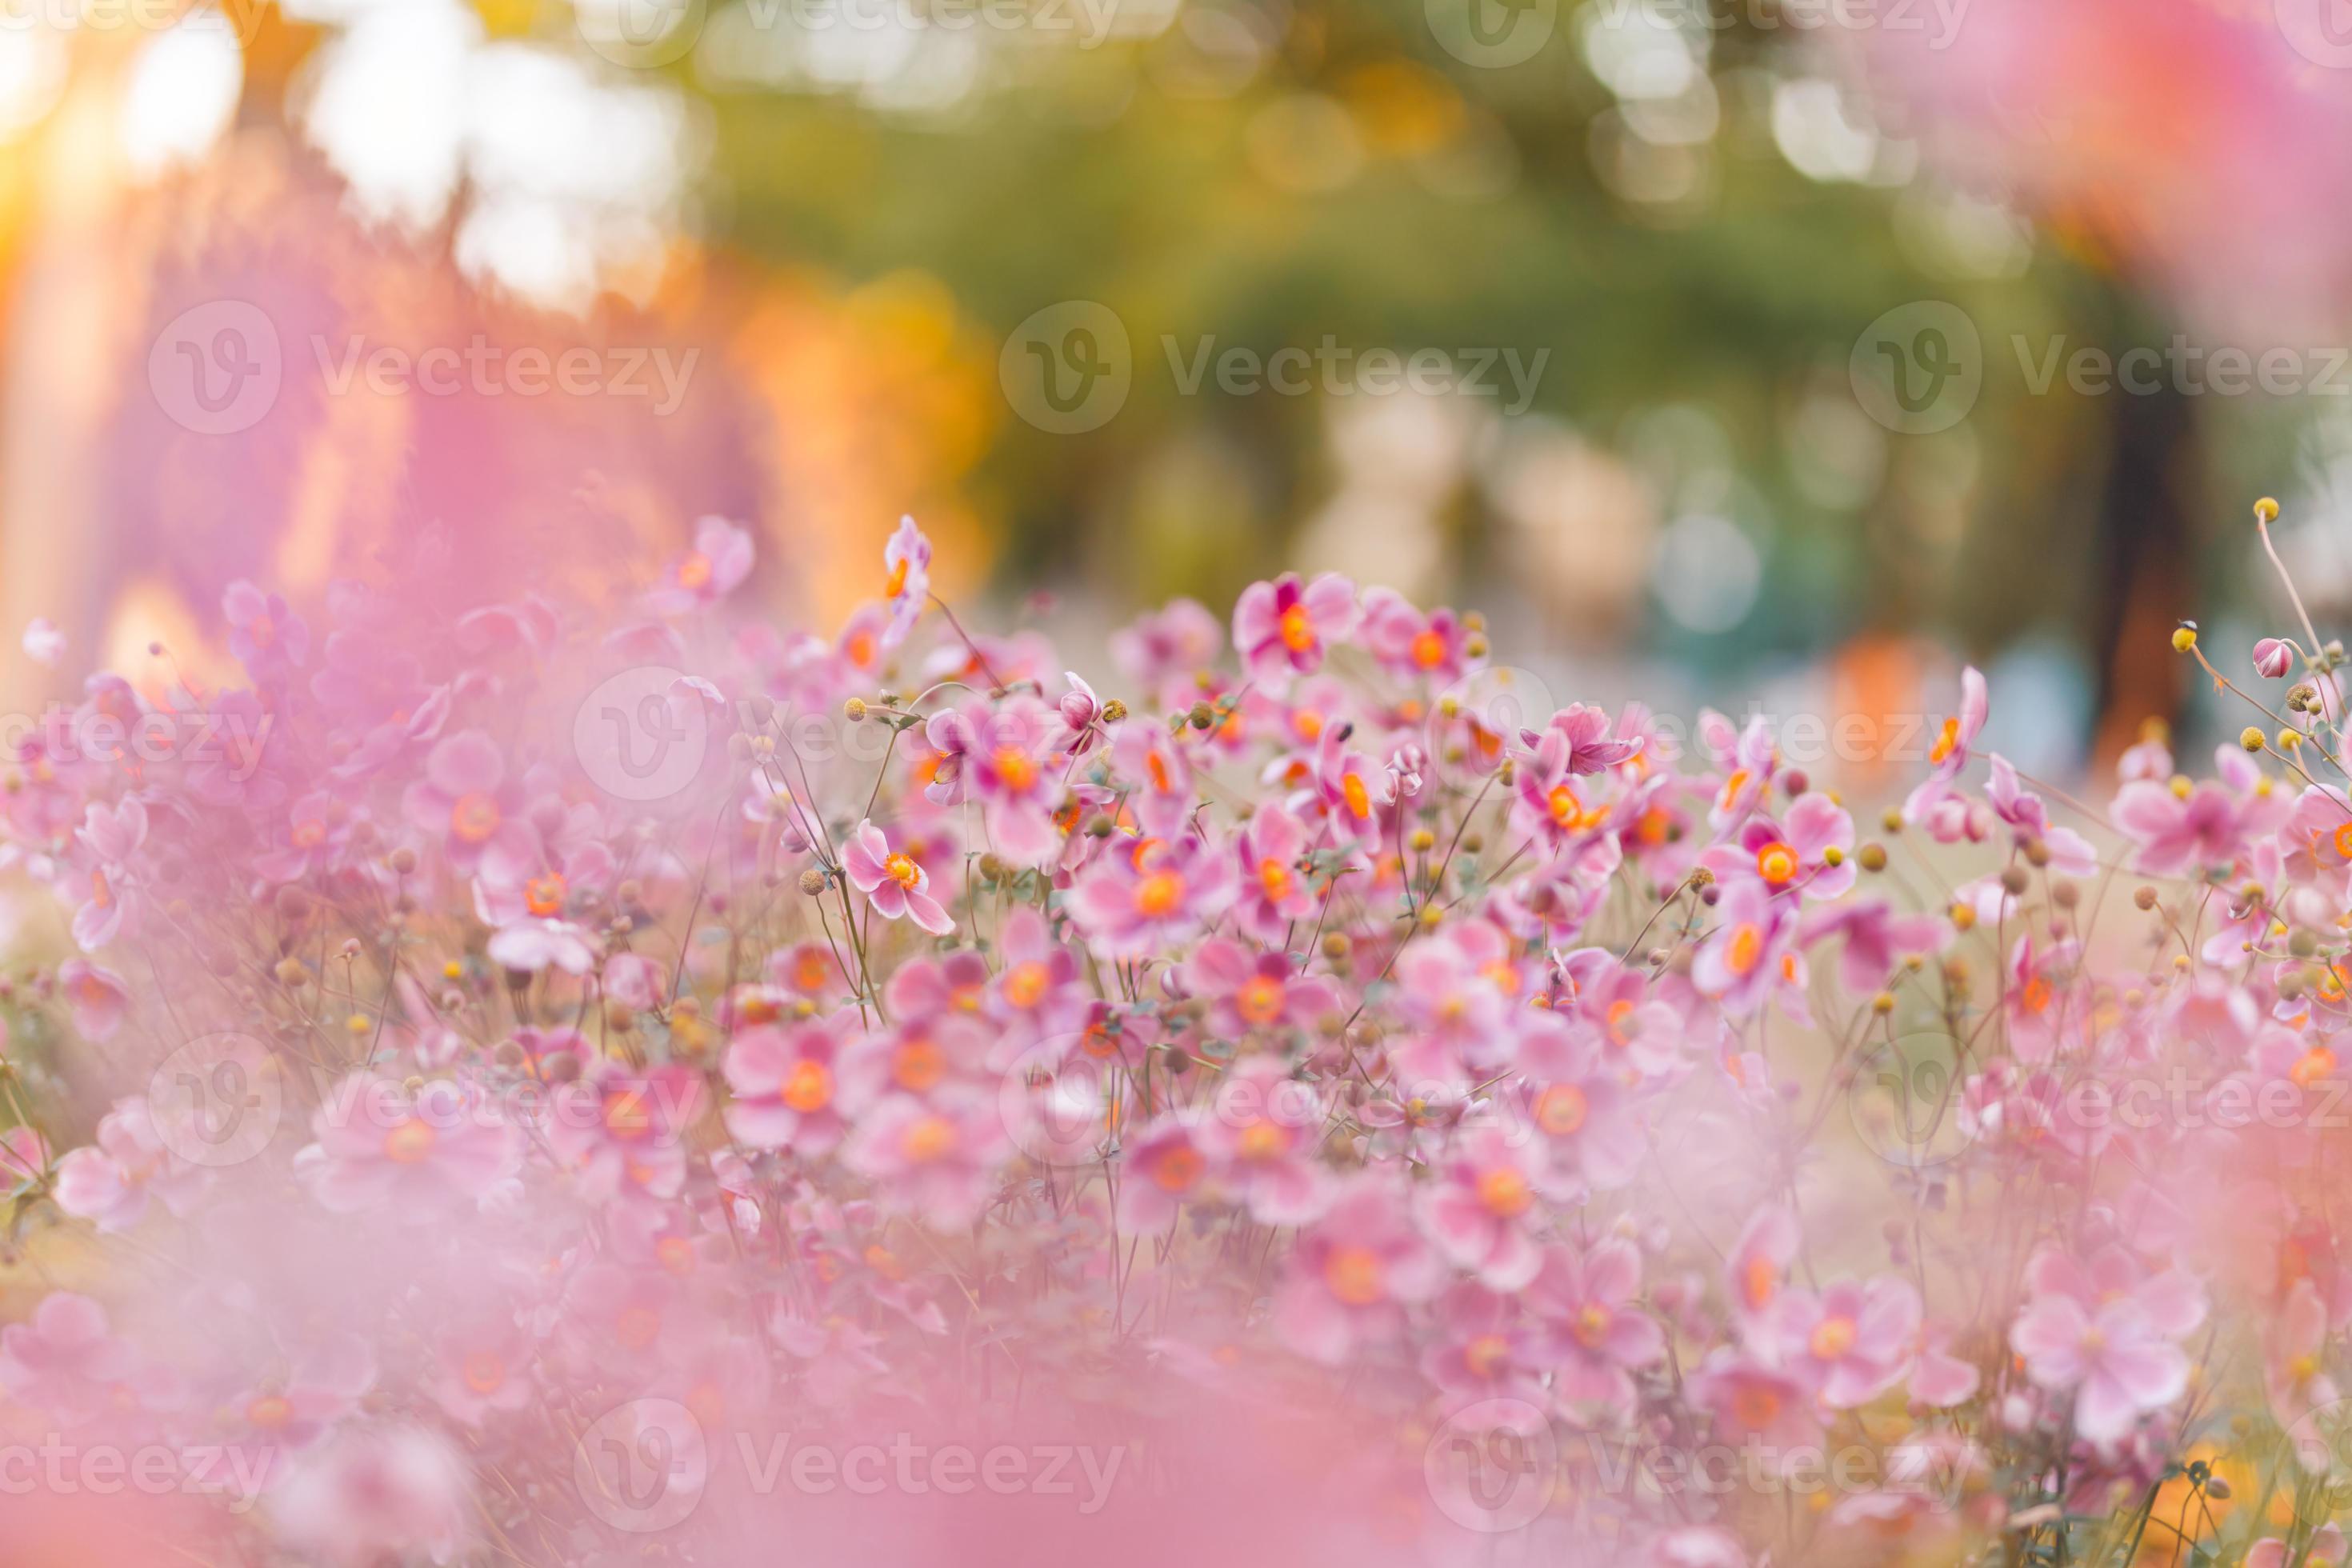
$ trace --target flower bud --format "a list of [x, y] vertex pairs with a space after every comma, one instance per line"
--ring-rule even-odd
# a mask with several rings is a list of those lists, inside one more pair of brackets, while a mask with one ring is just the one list
[[2257, 673], [2267, 679], [2275, 679], [2284, 676], [2292, 667], [2293, 648], [2286, 641], [2274, 637], [2265, 637], [2257, 641], [2252, 651], [2252, 663]]
[[2259, 726], [2249, 726], [2241, 732], [2240, 742], [2243, 749], [2250, 753], [2261, 753], [2264, 749], [2268, 739]]
[[2259, 525], [2265, 525], [2276, 520], [2280, 514], [2280, 506], [2276, 500], [2269, 497], [2263, 497], [2255, 502], [2252, 510]]
[[2172, 634], [2171, 646], [2176, 653], [2188, 653], [2197, 646], [2198, 633], [2193, 626], [2184, 624]]
[[811, 867], [802, 871], [799, 880], [800, 889], [804, 895], [814, 898], [823, 895], [829, 886], [826, 873], [818, 868]]

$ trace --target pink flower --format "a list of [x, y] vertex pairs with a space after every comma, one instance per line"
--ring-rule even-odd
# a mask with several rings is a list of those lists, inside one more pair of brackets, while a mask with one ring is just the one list
[[1545, 1325], [1547, 1352], [1557, 1369], [1559, 1396], [1564, 1405], [1631, 1409], [1633, 1391], [1629, 1373], [1657, 1363], [1665, 1354], [1665, 1337], [1658, 1323], [1635, 1304], [1643, 1271], [1639, 1251], [1628, 1241], [1612, 1239], [1580, 1251], [1565, 1246], [1550, 1247], [1544, 1253], [1539, 1275], [1526, 1294], [1529, 1310]]
[[145, 1214], [151, 1194], [174, 1213], [184, 1213], [205, 1184], [205, 1173], [173, 1155], [156, 1129], [149, 1104], [142, 1096], [122, 1100], [99, 1122], [96, 1145], [70, 1150], [59, 1163], [56, 1197], [59, 1207], [77, 1217], [91, 1220], [102, 1231], [121, 1231], [136, 1224]]
[[1932, 915], [1897, 916], [1885, 900], [1865, 900], [1835, 906], [1807, 917], [1796, 939], [1804, 947], [1834, 937], [1843, 937], [1840, 974], [1848, 990], [1863, 996], [1877, 992], [1906, 956], [1931, 954], [1940, 950], [1949, 936], [1944, 923]]
[[439, 1327], [428, 1387], [434, 1400], [454, 1419], [478, 1428], [493, 1414], [522, 1410], [542, 1397], [532, 1368], [532, 1345], [509, 1310], [484, 1310]]
[[1112, 636], [1109, 646], [1114, 661], [1131, 680], [1153, 692], [1163, 706], [1172, 701], [1175, 694], [1192, 686], [1215, 664], [1224, 644], [1224, 628], [1206, 607], [1190, 598], [1179, 598]]
[[229, 650], [257, 681], [306, 662], [309, 645], [309, 627], [280, 595], [265, 593], [249, 581], [240, 579], [228, 584], [222, 600], [223, 618], [230, 627]]
[[874, 1108], [858, 1125], [844, 1151], [844, 1159], [854, 1169], [874, 1180], [886, 1202], [943, 1227], [967, 1226], [979, 1214], [993, 1191], [998, 1168], [1011, 1147], [997, 1107], [978, 1096], [961, 1094], [927, 1100], [895, 1094]]
[[1282, 1061], [1262, 1056], [1250, 1058], [1233, 1069], [1215, 1091], [1208, 1116], [1194, 1118], [1193, 1142], [1217, 1173], [1220, 1184], [1245, 1206], [1259, 1224], [1274, 1226], [1304, 1225], [1323, 1212], [1330, 1197], [1325, 1173], [1314, 1158], [1327, 1120], [1326, 1108], [1311, 1086], [1291, 1079]]
[[733, 591], [748, 575], [754, 562], [754, 544], [751, 531], [715, 516], [706, 516], [698, 522], [693, 547], [669, 563], [662, 584], [646, 595], [646, 607], [655, 615], [673, 616], [709, 607]]
[[1184, 973], [1193, 994], [1212, 999], [1211, 1024], [1222, 1037], [1238, 1039], [1254, 1031], [1310, 1026], [1338, 1005], [1338, 992], [1326, 981], [1300, 976], [1288, 956], [1279, 952], [1253, 954], [1238, 942], [1212, 937], [1201, 942]]
[[1781, 974], [1781, 958], [1794, 927], [1797, 900], [1774, 894], [1764, 882], [1758, 880], [1732, 884], [1716, 908], [1716, 931], [1698, 950], [1690, 976], [1701, 992], [1719, 1001], [1727, 1013], [1738, 1018], [1757, 1012]]
[[843, 850], [843, 867], [852, 885], [867, 897], [873, 909], [887, 920], [908, 919], [925, 930], [942, 936], [953, 932], [954, 921], [929, 890], [929, 874], [910, 855], [892, 850], [883, 830], [864, 820], [847, 839]]
[[373, 1212], [410, 1220], [425, 1220], [455, 1203], [476, 1201], [511, 1172], [516, 1157], [513, 1134], [501, 1109], [476, 1089], [454, 1079], [431, 1079], [414, 1091], [396, 1081], [362, 1071], [346, 1078], [331, 1091], [311, 1120], [315, 1142], [302, 1152], [298, 1163], [320, 1205], [335, 1213]]
[[67, 1424], [77, 1424], [119, 1404], [119, 1394], [135, 1376], [136, 1358], [129, 1346], [110, 1332], [106, 1311], [96, 1301], [79, 1294], [58, 1291], [44, 1296], [28, 1322], [0, 1328], [0, 1388], [20, 1402]]
[[1064, 761], [1058, 751], [1060, 715], [1024, 694], [994, 707], [977, 697], [929, 720], [924, 735], [942, 757], [929, 795], [942, 805], [967, 798], [980, 803], [990, 847], [1004, 858], [1027, 865], [1044, 860], [1061, 844], [1051, 816], [1061, 799]]
[[2264, 637], [2257, 641], [2252, 648], [2252, 662], [2257, 674], [2267, 679], [2281, 679], [2292, 668], [2294, 653], [2294, 645], [2285, 640], [2274, 637]]
[[1913, 790], [1903, 808], [1906, 821], [1920, 822], [1952, 794], [1952, 784], [1966, 768], [1972, 744], [1988, 719], [1989, 700], [1986, 683], [1981, 673], [1971, 665], [1962, 672], [1962, 700], [1959, 714], [1946, 720], [1929, 752], [1930, 776]]
[[78, 958], [60, 963], [58, 973], [59, 988], [70, 1010], [76, 1030], [88, 1040], [101, 1042], [112, 1038], [125, 1017], [130, 993], [124, 982], [113, 973]]
[[448, 1563], [472, 1542], [475, 1491], [468, 1466], [459, 1450], [444, 1437], [415, 1426], [389, 1425], [352, 1431], [289, 1465], [268, 1493], [269, 1512], [287, 1544], [313, 1562], [346, 1568], [422, 1556]]
[[1373, 587], [1363, 594], [1363, 640], [1375, 658], [1398, 676], [1449, 681], [1461, 677], [1468, 661], [1469, 632], [1452, 610], [1443, 608], [1425, 614], [1391, 588]]
[[126, 796], [112, 807], [93, 801], [86, 808], [84, 825], [75, 837], [93, 862], [90, 871], [91, 897], [74, 915], [73, 934], [84, 951], [96, 951], [110, 943], [128, 928], [135, 935], [139, 895], [131, 863], [148, 837], [149, 823], [145, 807], [136, 796]]
[[1304, 860], [1307, 847], [1306, 829], [1277, 804], [1261, 805], [1234, 839], [1239, 876], [1236, 921], [1262, 942], [1280, 942], [1297, 921], [1311, 919], [1318, 903]]
[[1831, 1285], [1818, 1297], [1804, 1289], [1785, 1292], [1775, 1306], [1769, 1334], [1780, 1363], [1818, 1391], [1823, 1403], [1834, 1409], [1848, 1409], [1869, 1403], [1901, 1381], [1909, 1365], [1922, 1315], [1919, 1295], [1906, 1281], [1883, 1276], [1868, 1282], [1843, 1281]]
[[2054, 1391], [2075, 1391], [2074, 1425], [2081, 1436], [2095, 1443], [2113, 1442], [2124, 1436], [2140, 1415], [2168, 1405], [2186, 1389], [2189, 1363], [2180, 1350], [2161, 1337], [2144, 1313], [2128, 1301], [2112, 1302], [2091, 1313], [2071, 1296], [2037, 1297], [2017, 1318], [2010, 1342], [2026, 1361], [2027, 1373], [2036, 1384]]
[[687, 1164], [684, 1134], [699, 1111], [705, 1085], [698, 1072], [673, 1063], [636, 1072], [609, 1061], [599, 1072], [558, 1087], [551, 1100], [544, 1136], [551, 1152], [571, 1172], [583, 1195], [596, 1203], [625, 1195], [663, 1200], [677, 1197], [686, 1181]]
[[2029, 1265], [2028, 1280], [2034, 1293], [2012, 1326], [2010, 1338], [2033, 1383], [2055, 1392], [2074, 1392], [2074, 1428], [2087, 1441], [2105, 1444], [2121, 1438], [2141, 1415], [2169, 1405], [2187, 1387], [2189, 1362], [2174, 1342], [2201, 1321], [2204, 1303], [2193, 1282], [2178, 1273], [2147, 1277], [2127, 1255], [2111, 1247], [2084, 1266], [2056, 1248], [2044, 1248]]
[[1233, 641], [1252, 673], [1263, 679], [1310, 673], [1320, 668], [1328, 645], [1345, 638], [1355, 629], [1360, 616], [1354, 584], [1344, 577], [1327, 572], [1302, 588], [1297, 574], [1286, 574], [1271, 584], [1260, 581], [1244, 589], [1235, 605]]
[[1288, 1344], [1313, 1361], [1337, 1365], [1361, 1346], [1387, 1342], [1402, 1328], [1404, 1306], [1430, 1300], [1445, 1282], [1442, 1262], [1401, 1210], [1388, 1182], [1370, 1172], [1352, 1180], [1318, 1225], [1299, 1238], [1288, 1278], [1276, 1295], [1273, 1310], [1276, 1328]]
[[1169, 949], [1189, 939], [1233, 900], [1237, 880], [1231, 857], [1189, 834], [1175, 840], [1139, 839], [1124, 850], [1102, 855], [1073, 891], [1071, 912], [1081, 927], [1109, 954], [1125, 958]]
[[2148, 782], [2127, 783], [2118, 791], [2109, 813], [2116, 827], [2139, 846], [2137, 865], [2151, 876], [2232, 865], [2245, 849], [2247, 837], [2262, 819], [2255, 810], [2221, 785], [2207, 780], [2185, 790]]
[[535, 833], [521, 815], [525, 802], [521, 790], [507, 781], [504, 760], [495, 742], [481, 731], [469, 731], [440, 740], [428, 757], [425, 778], [407, 787], [403, 808], [410, 823], [437, 837], [453, 870], [467, 876], [494, 846], [515, 862], [535, 861], [541, 857]]
[[903, 518], [884, 548], [884, 562], [887, 576], [884, 594], [891, 617], [880, 638], [883, 649], [894, 648], [902, 644], [923, 609], [929, 592], [928, 569], [933, 556], [930, 543], [909, 515]]
[[855, 1015], [844, 1013], [825, 1021], [803, 1024], [786, 1030], [764, 1025], [739, 1032], [724, 1056], [722, 1069], [731, 1094], [726, 1111], [727, 1127], [735, 1137], [751, 1148], [793, 1148], [806, 1154], [823, 1154], [839, 1144], [847, 1127], [838, 1104], [838, 1061], [843, 1037], [854, 1027]]
[[1436, 1184], [1423, 1192], [1418, 1207], [1430, 1238], [1448, 1260], [1496, 1290], [1517, 1290], [1533, 1279], [1544, 1261], [1532, 1231], [1542, 1221], [1537, 1200], [1546, 1183], [1548, 1159], [1544, 1142], [1513, 1137], [1492, 1127], [1471, 1134], [1455, 1155], [1440, 1165]]

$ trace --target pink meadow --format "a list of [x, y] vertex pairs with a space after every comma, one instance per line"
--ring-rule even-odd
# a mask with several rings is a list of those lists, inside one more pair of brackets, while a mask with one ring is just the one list
[[2147, 733], [2096, 800], [2028, 777], [1984, 743], [2000, 694], [1968, 670], [1895, 803], [1852, 801], [1784, 762], [1769, 725], [1704, 715], [1686, 751], [1640, 705], [1521, 714], [1482, 618], [1328, 574], [1253, 584], [1227, 616], [1181, 600], [1118, 635], [1108, 666], [1076, 671], [1040, 632], [995, 633], [930, 593], [931, 542], [904, 523], [844, 628], [778, 626], [744, 601], [751, 533], [710, 519], [625, 614], [532, 598], [441, 623], [392, 593], [341, 583], [310, 616], [248, 583], [227, 593], [239, 687], [90, 676], [75, 721], [219, 718], [255, 752], [16, 749], [0, 798], [5, 862], [51, 895], [52, 961], [9, 976], [0, 1081], [10, 1248], [44, 1285], [0, 1339], [0, 1483], [42, 1528], [106, 1528], [205, 1563], [992, 1562], [1761, 1564], [2341, 1562], [2352, 1263], [2334, 1213], [2352, 1136], [2352, 833], [2341, 647], [2302, 623], [2203, 667], [2247, 706], [2244, 735], [2206, 760]]

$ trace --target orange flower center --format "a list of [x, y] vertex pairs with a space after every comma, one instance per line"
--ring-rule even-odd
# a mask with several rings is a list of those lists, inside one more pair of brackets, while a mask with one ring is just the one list
[[1627, 1045], [1640, 1034], [1640, 1028], [1636, 1007], [1631, 1000], [1620, 999], [1610, 1005], [1606, 1015], [1609, 1037], [1619, 1046]]
[[463, 1378], [467, 1388], [478, 1394], [488, 1394], [502, 1386], [507, 1377], [507, 1368], [501, 1357], [490, 1352], [477, 1352], [468, 1356], [464, 1363]]
[[1794, 851], [1785, 843], [1775, 841], [1760, 847], [1757, 856], [1757, 864], [1759, 874], [1767, 882], [1776, 887], [1783, 886], [1794, 879], [1801, 865]]
[[1289, 869], [1277, 859], [1269, 857], [1262, 860], [1258, 868], [1258, 879], [1267, 901], [1279, 902], [1287, 897], [1291, 889], [1293, 879]]
[[2306, 1088], [2331, 1076], [2336, 1068], [2337, 1059], [2334, 1052], [2326, 1047], [2319, 1046], [2312, 1048], [2295, 1062], [2290, 1070], [2289, 1077], [2298, 1086]]
[[1347, 805], [1352, 815], [1360, 820], [1370, 815], [1370, 803], [1368, 790], [1360, 775], [1351, 773], [1343, 777], [1341, 792]]
[[903, 557], [892, 566], [886, 581], [885, 595], [886, 598], [896, 598], [905, 591], [910, 570], [910, 560]]
[[1564, 1137], [1574, 1133], [1583, 1125], [1589, 1113], [1588, 1097], [1580, 1088], [1570, 1083], [1547, 1087], [1538, 1097], [1537, 1110], [1538, 1122], [1548, 1135]]
[[1605, 1338], [1613, 1321], [1613, 1314], [1605, 1307], [1596, 1302], [1587, 1304], [1580, 1310], [1571, 1326], [1571, 1331], [1579, 1342], [1589, 1349], [1598, 1347]]
[[428, 1157], [438, 1139], [435, 1129], [422, 1121], [411, 1119], [400, 1123], [386, 1133], [383, 1144], [383, 1153], [388, 1160], [399, 1164], [416, 1164]]
[[2352, 821], [2348, 821], [2336, 828], [2333, 837], [2335, 847], [2338, 855], [2352, 860]]
[[941, 1160], [952, 1152], [959, 1141], [956, 1128], [942, 1117], [930, 1114], [915, 1122], [901, 1135], [901, 1152], [907, 1159], [917, 1163], [930, 1163]]
[[1509, 1341], [1502, 1334], [1487, 1333], [1475, 1337], [1464, 1347], [1463, 1357], [1465, 1365], [1474, 1377], [1483, 1379], [1490, 1377], [1508, 1362], [1510, 1352]]
[[834, 1079], [828, 1068], [819, 1062], [804, 1059], [795, 1063], [786, 1075], [779, 1091], [779, 1097], [787, 1107], [801, 1114], [809, 1114], [821, 1110], [830, 1103], [834, 1094]]
[[1050, 974], [1046, 965], [1038, 961], [1028, 961], [1015, 966], [1007, 973], [1004, 983], [1004, 994], [1009, 1004], [1023, 1009], [1033, 1008], [1041, 1001], [1049, 985]]
[[1285, 646], [1294, 652], [1307, 652], [1317, 647], [1317, 636], [1309, 616], [1303, 605], [1294, 605], [1281, 613], [1279, 622], [1280, 637]]
[[1269, 1025], [1280, 1018], [1284, 1011], [1286, 991], [1281, 982], [1270, 976], [1257, 975], [1240, 987], [1235, 995], [1235, 1007], [1246, 1022], [1258, 1026]]
[[1580, 803], [1571, 788], [1564, 783], [1555, 785], [1549, 793], [1546, 799], [1550, 816], [1555, 825], [1564, 828], [1573, 826], [1580, 814]]
[[1257, 1121], [1243, 1130], [1236, 1143], [1240, 1157], [1245, 1161], [1261, 1162], [1277, 1158], [1286, 1151], [1290, 1140], [1283, 1128], [1271, 1121]]
[[916, 888], [921, 879], [922, 872], [913, 858], [903, 852], [898, 852], [887, 857], [884, 864], [886, 875], [901, 887], [910, 890]]
[[1326, 1259], [1324, 1269], [1326, 1283], [1334, 1297], [1349, 1306], [1373, 1305], [1385, 1298], [1384, 1264], [1378, 1254], [1364, 1247], [1346, 1246], [1334, 1248]]
[[1446, 651], [1445, 640], [1433, 629], [1425, 629], [1413, 638], [1411, 647], [1411, 655], [1414, 663], [1423, 669], [1434, 668], [1444, 661]]
[[696, 1262], [696, 1255], [692, 1243], [683, 1237], [670, 1236], [663, 1238], [656, 1247], [656, 1257], [661, 1268], [672, 1276], [681, 1276], [692, 1271]]
[[1761, 959], [1763, 947], [1763, 934], [1759, 927], [1750, 922], [1740, 924], [1732, 934], [1727, 954], [1727, 965], [1734, 974], [1744, 976], [1752, 972]]
[[1748, 1258], [1741, 1273], [1741, 1289], [1747, 1305], [1752, 1310], [1759, 1310], [1769, 1303], [1777, 1292], [1779, 1272], [1768, 1258], [1759, 1255]]
[[1135, 907], [1139, 913], [1153, 918], [1166, 917], [1181, 904], [1186, 885], [1181, 876], [1172, 871], [1161, 870], [1145, 877], [1138, 885], [1135, 895]]
[[546, 918], [559, 913], [563, 907], [567, 888], [566, 880], [561, 874], [551, 873], [530, 879], [525, 885], [526, 907], [532, 915]]
[[926, 1037], [904, 1042], [893, 1055], [892, 1079], [899, 1087], [913, 1092], [923, 1092], [937, 1085], [945, 1075], [945, 1057], [937, 1045]]
[[1856, 1325], [1853, 1320], [1842, 1316], [1823, 1319], [1813, 1330], [1809, 1339], [1809, 1351], [1818, 1360], [1833, 1361], [1843, 1356], [1852, 1348], [1856, 1337]]
[[1172, 1194], [1188, 1190], [1198, 1182], [1203, 1168], [1203, 1162], [1198, 1152], [1188, 1147], [1178, 1145], [1168, 1150], [1154, 1163], [1151, 1173], [1153, 1182], [1163, 1190]]
[[496, 799], [486, 794], [476, 792], [460, 796], [454, 804], [451, 816], [451, 831], [461, 840], [469, 844], [478, 844], [488, 839], [498, 828], [502, 819]]
[[1011, 745], [1003, 745], [995, 749], [992, 754], [994, 767], [1007, 789], [1015, 794], [1025, 794], [1034, 787], [1038, 780], [1038, 771], [1034, 761], [1024, 751]]
[[1491, 1213], [1499, 1217], [1515, 1217], [1524, 1213], [1531, 1206], [1533, 1194], [1526, 1175], [1517, 1169], [1506, 1167], [1484, 1172], [1477, 1179], [1476, 1187], [1480, 1202]]
[[793, 972], [795, 987], [804, 993], [814, 994], [824, 989], [830, 972], [826, 957], [822, 953], [813, 950], [803, 954], [797, 962]]
[[1957, 718], [1945, 720], [1938, 739], [1931, 750], [1930, 763], [1939, 764], [1948, 757], [1958, 744], [1958, 723]]
[[1737, 1392], [1732, 1398], [1732, 1412], [1738, 1424], [1751, 1430], [1766, 1428], [1776, 1419], [1781, 1408], [1781, 1398], [1770, 1389], [1747, 1385]]
[[691, 589], [700, 588], [710, 583], [713, 574], [712, 564], [708, 556], [699, 551], [688, 552], [680, 562], [677, 570], [677, 580], [680, 585]]
[[274, 1431], [283, 1427], [291, 1420], [292, 1411], [289, 1402], [281, 1396], [271, 1394], [257, 1398], [247, 1408], [246, 1416], [249, 1424], [259, 1429]]
[[299, 848], [307, 849], [315, 847], [323, 842], [326, 836], [326, 828], [323, 823], [315, 819], [306, 819], [294, 825], [291, 835], [292, 844]]

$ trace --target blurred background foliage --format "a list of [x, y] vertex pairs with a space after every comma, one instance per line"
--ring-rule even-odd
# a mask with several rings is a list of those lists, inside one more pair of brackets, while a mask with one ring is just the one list
[[[2011, 749], [2053, 771], [2079, 765], [2191, 700], [2162, 641], [2175, 616], [2266, 616], [2247, 585], [2246, 501], [2279, 490], [2319, 605], [2343, 605], [2336, 405], [2319, 397], [2086, 396], [2023, 374], [2050, 346], [2162, 344], [2188, 318], [2111, 192], [2112, 161], [2057, 198], [2028, 172], [2106, 135], [2034, 100], [1974, 127], [1977, 157], [1944, 157], [1917, 84], [1803, 4], [1562, 0], [1073, 0], [962, 16], [901, 0], [303, 0], [176, 14], [171, 26], [93, 26], [87, 0], [50, 0], [73, 25], [0, 28], [1, 195], [12, 303], [0, 501], [9, 614], [79, 612], [108, 647], [216, 642], [206, 574], [268, 575], [302, 593], [434, 526], [473, 538], [564, 539], [530, 569], [560, 574], [682, 533], [696, 509], [759, 513], [780, 581], [825, 616], [867, 595], [875, 549], [900, 510], [915, 510], [948, 546], [950, 585], [1012, 597], [1044, 589], [1085, 629], [1181, 592], [1219, 606], [1254, 575], [1325, 566], [1488, 611], [1500, 638], [1583, 696], [1932, 713], [1961, 656], [1993, 663]], [[653, 438], [583, 417], [567, 445], [504, 409], [316, 408], [297, 447], [194, 443], [137, 408], [145, 346], [176, 305], [216, 285], [308, 289], [320, 320], [398, 338], [487, 330], [509, 341], [709, 342], [682, 428]], [[1500, 397], [1186, 395], [1171, 356], [1318, 345], [1546, 356], [1527, 409]], [[1958, 304], [1981, 334], [1984, 390], [1963, 422], [1927, 435], [1889, 430], [1864, 412], [1848, 369], [1857, 342], [1884, 313], [1923, 300]], [[1008, 332], [1068, 300], [1108, 306], [1131, 342], [1133, 389], [1099, 429], [1056, 435], [1019, 418], [997, 374]], [[133, 515], [173, 557], [193, 476], [268, 474], [285, 472], [163, 583], [128, 589], [58, 552], [118, 558]], [[2212, 46], [2198, 32], [2125, 62], [2132, 113], [2179, 110]], [[2173, 0], [2292, 82], [2326, 91], [2262, 18], [2214, 0]], [[84, 413], [42, 402], [85, 370], [90, 310], [124, 318]], [[1526, 58], [1480, 65], [1454, 28], [1466, 4], [1488, 30], [1539, 26]], [[2019, 11], [1987, 0], [1959, 27], [2046, 29], [2105, 0]], [[168, 475], [162, 491], [61, 481], [59, 464]]]

